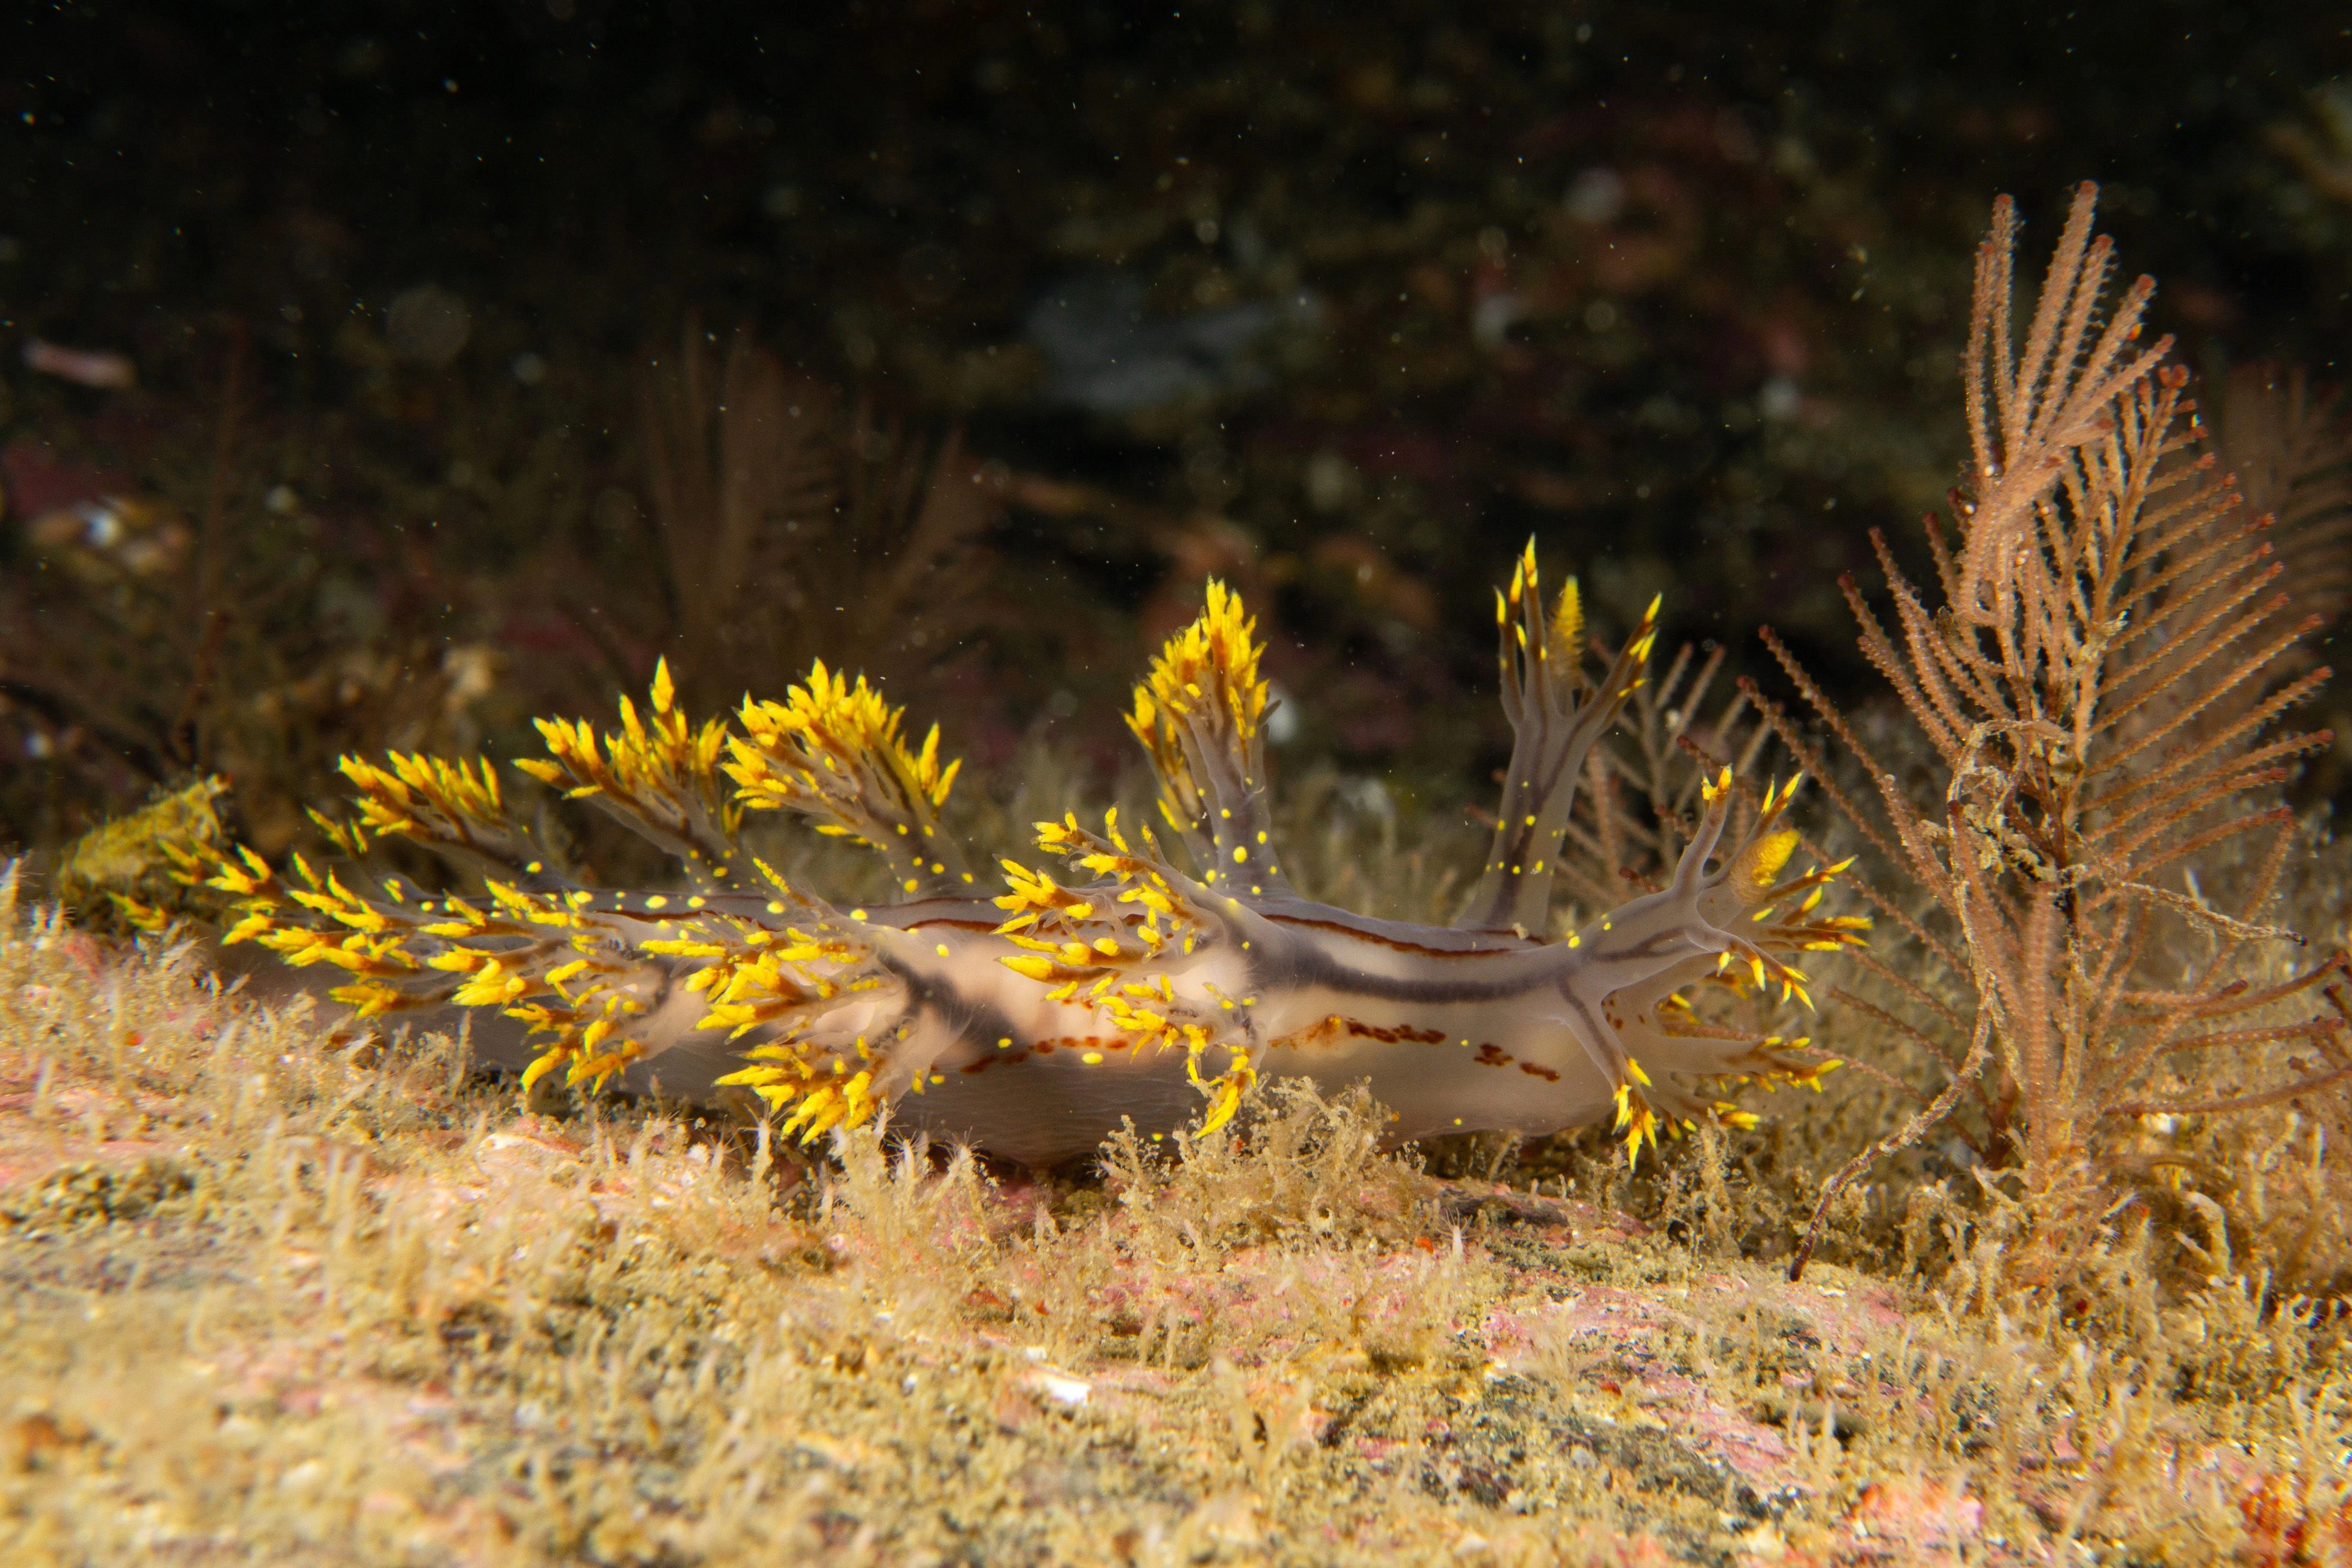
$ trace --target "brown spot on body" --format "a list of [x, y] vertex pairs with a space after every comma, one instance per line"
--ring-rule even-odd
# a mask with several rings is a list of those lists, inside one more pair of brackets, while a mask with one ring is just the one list
[[1337, 1045], [1342, 1037], [1391, 1044], [1402, 1041], [1424, 1044], [1444, 1044], [1448, 1037], [1444, 1030], [1417, 1028], [1407, 1024], [1392, 1026], [1378, 1026], [1333, 1013], [1307, 1027], [1271, 1042], [1275, 1047], [1298, 1048]]
[[1509, 1065], [1516, 1058], [1497, 1046], [1490, 1042], [1480, 1044], [1474, 1058], [1481, 1065], [1498, 1068]]
[[1347, 1021], [1338, 1014], [1328, 1016], [1307, 1027], [1272, 1041], [1271, 1048], [1304, 1049], [1312, 1047], [1334, 1045], [1345, 1031]]
[[1555, 1070], [1532, 1062], [1521, 1062], [1519, 1065], [1522, 1071], [1532, 1076], [1539, 1077], [1549, 1082], [1559, 1082], [1561, 1074]]

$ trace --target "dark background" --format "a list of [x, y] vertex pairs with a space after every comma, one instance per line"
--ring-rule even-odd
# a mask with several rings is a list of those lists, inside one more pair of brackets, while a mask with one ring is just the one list
[[[46, 5], [0, 26], [0, 479], [8, 489], [0, 635], [0, 840], [51, 842], [177, 778], [229, 768], [266, 842], [301, 831], [292, 808], [342, 746], [515, 744], [530, 710], [593, 705], [642, 680], [692, 613], [651, 533], [642, 400], [649, 374], [690, 323], [722, 341], [737, 326], [898, 432], [962, 431], [992, 505], [985, 552], [959, 566], [982, 613], [947, 650], [850, 646], [985, 763], [1045, 726], [1115, 756], [1123, 685], [1213, 571], [1240, 583], [1275, 637], [1270, 664], [1303, 722], [1294, 747], [1440, 799], [1478, 784], [1506, 744], [1491, 700], [1490, 590], [1527, 536], [1582, 575], [1604, 633], [1665, 592], [1667, 637], [1723, 638], [1761, 677], [1753, 627], [1769, 619], [1847, 691], [1866, 691], [1834, 587], [1882, 525], [1906, 542], [1959, 472], [1958, 377], [1970, 257], [1996, 191], [2019, 197], [2035, 272], [2074, 181], [2095, 178], [2126, 269], [2162, 280], [2153, 319], [2202, 374], [2271, 357], [2336, 377], [2352, 340], [2352, 42], [2340, 6], [2143, 1], [2078, 7], [1848, 5], [635, 5], [536, 0], [528, 5]], [[36, 525], [101, 495], [145, 506], [130, 521], [197, 540], [142, 576]], [[138, 386], [96, 389], [23, 367], [27, 339], [127, 355]], [[778, 692], [798, 669], [698, 671], [702, 689]]]

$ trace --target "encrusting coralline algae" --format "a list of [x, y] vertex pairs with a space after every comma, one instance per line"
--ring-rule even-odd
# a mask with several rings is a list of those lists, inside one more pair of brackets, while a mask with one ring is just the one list
[[[1212, 581], [1203, 613], [1157, 657], [1127, 719], [1158, 773], [1160, 812], [1196, 870], [1189, 874], [1147, 826], [1041, 822], [1037, 845], [1069, 866], [1071, 879], [1007, 860], [1002, 895], [984, 893], [939, 819], [958, 767], [940, 763], [936, 727], [916, 751], [877, 690], [819, 666], [781, 702], [747, 700], [732, 724], [688, 719], [662, 667], [646, 715], [624, 699], [617, 731], [542, 721], [550, 756], [517, 764], [535, 779], [602, 806], [681, 861], [690, 892], [613, 892], [569, 880], [506, 805], [493, 766], [396, 753], [383, 765], [346, 758], [360, 812], [331, 831], [355, 860], [382, 835], [402, 836], [484, 873], [480, 896], [427, 896], [399, 879], [295, 863], [291, 883], [250, 849], [190, 864], [243, 909], [230, 940], [257, 940], [296, 965], [332, 964], [350, 977], [333, 994], [366, 1016], [449, 1003], [503, 1009], [545, 1041], [525, 1075], [600, 1082], [631, 1064], [661, 1058], [665, 1090], [706, 1099], [729, 1085], [751, 1089], [805, 1140], [879, 1113], [1033, 1163], [1084, 1155], [1128, 1120], [1146, 1132], [1223, 1124], [1261, 1075], [1309, 1077], [1331, 1092], [1367, 1080], [1399, 1139], [1497, 1128], [1535, 1134], [1612, 1118], [1628, 1152], [1702, 1118], [1751, 1123], [1726, 1096], [1741, 1082], [1815, 1082], [1833, 1063], [1799, 1039], [1729, 1028], [1691, 1005], [1694, 987], [1714, 985], [1810, 1004], [1797, 955], [1858, 943], [1868, 921], [1820, 909], [1842, 865], [1789, 872], [1799, 835], [1780, 824], [1797, 781], [1755, 793], [1721, 767], [1671, 879], [1555, 938], [1548, 932], [1552, 887], [1579, 772], [1638, 683], [1654, 641], [1656, 605], [1596, 677], [1572, 579], [1546, 614], [1531, 543], [1498, 599], [1504, 695], [1517, 734], [1492, 852], [1463, 916], [1450, 928], [1370, 919], [1298, 897], [1283, 873], [1268, 806], [1259, 644], [1238, 596]], [[743, 812], [789, 810], [884, 856], [901, 901], [845, 910], [785, 880], [740, 845]]]

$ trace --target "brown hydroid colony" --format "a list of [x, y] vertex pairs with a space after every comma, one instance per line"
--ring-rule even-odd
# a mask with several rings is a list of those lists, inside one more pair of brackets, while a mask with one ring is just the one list
[[2339, 398], [2316, 395], [2305, 370], [2259, 363], [2237, 368], [2227, 378], [2220, 420], [2221, 447], [2250, 512], [2273, 519], [2272, 543], [2299, 609], [2333, 622], [2352, 600], [2352, 446]]
[[[2280, 793], [2297, 761], [2329, 745], [2327, 732], [2280, 731], [2280, 720], [2329, 677], [2291, 658], [2322, 617], [2294, 605], [2283, 584], [2273, 517], [2254, 510], [2207, 441], [2184, 368], [2166, 361], [2170, 340], [2137, 347], [2153, 282], [2141, 278], [2107, 308], [2110, 242], [2092, 234], [2094, 187], [2078, 190], [2021, 352], [2011, 336], [2014, 209], [2002, 199], [1979, 258], [1966, 380], [1974, 468], [1953, 501], [1954, 533], [1926, 524], [1941, 603], [1906, 575], [1883, 535], [1872, 534], [1891, 597], [1892, 623], [1844, 580], [1864, 655], [1895, 691], [1919, 745], [1898, 761], [1873, 749], [1769, 630], [1766, 640], [1863, 781], [1830, 795], [1877, 863], [1872, 901], [1901, 941], [1864, 958], [1876, 1000], [1838, 993], [1939, 1062], [1945, 1079], [1921, 1112], [1843, 1173], [1918, 1137], [1973, 1090], [1992, 1162], [2016, 1164], [2050, 1256], [2080, 1246], [2114, 1199], [2113, 1179], [2168, 1163], [2137, 1147], [2144, 1119], [2255, 1109], [2352, 1079], [2340, 955], [2299, 959], [2303, 940], [2269, 921], [2298, 828]], [[2333, 543], [2343, 521], [2322, 507], [2296, 513], [2288, 549]], [[1818, 773], [1832, 769], [1807, 731], [1771, 707], [1772, 730]], [[2202, 1064], [2255, 1060], [2270, 1046], [2294, 1047], [2266, 1082]]]
[[795, 374], [740, 331], [716, 353], [709, 335], [689, 322], [676, 352], [648, 373], [642, 396], [649, 498], [672, 597], [667, 626], [637, 628], [665, 636], [677, 650], [689, 703], [709, 708], [733, 695], [718, 683], [732, 669], [804, 669], [814, 658], [864, 658], [870, 678], [915, 673], [934, 665], [988, 616], [976, 587], [986, 579], [981, 542], [1000, 505], [957, 435], [929, 444], [814, 380]]

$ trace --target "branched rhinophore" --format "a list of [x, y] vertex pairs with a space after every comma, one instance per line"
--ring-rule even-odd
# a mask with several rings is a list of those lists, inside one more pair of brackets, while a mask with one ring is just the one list
[[1544, 614], [1532, 541], [1514, 568], [1507, 592], [1496, 596], [1504, 702], [1514, 726], [1515, 742], [1492, 847], [1462, 921], [1471, 925], [1540, 931], [1546, 924], [1579, 773], [1594, 746], [1640, 685], [1654, 637], [1659, 601], [1654, 598], [1638, 627], [1596, 682], [1584, 670], [1583, 622], [1578, 583], [1568, 580], [1549, 618]]
[[[297, 860], [292, 887], [250, 851], [213, 854], [202, 872], [245, 911], [232, 936], [350, 975], [334, 994], [368, 1015], [442, 1003], [500, 1007], [542, 1037], [530, 1079], [561, 1067], [573, 1082], [660, 1069], [667, 1093], [751, 1090], [805, 1139], [896, 1105], [898, 1117], [1033, 1162], [1086, 1154], [1129, 1118], [1146, 1131], [1223, 1123], [1263, 1075], [1309, 1076], [1334, 1090], [1368, 1079], [1402, 1139], [1465, 1128], [1545, 1131], [1612, 1117], [1629, 1152], [1703, 1118], [1751, 1122], [1727, 1097], [1740, 1083], [1814, 1083], [1833, 1063], [1780, 1036], [1732, 1026], [1712, 997], [1811, 1005], [1801, 955], [1858, 945], [1866, 921], [1820, 910], [1841, 865], [1791, 871], [1799, 836], [1782, 823], [1798, 781], [1753, 792], [1727, 766], [1707, 773], [1669, 875], [1555, 939], [1548, 936], [1560, 848], [1585, 757], [1642, 682], [1656, 608], [1596, 674], [1589, 669], [1574, 584], [1545, 615], [1530, 546], [1502, 600], [1504, 692], [1518, 737], [1492, 860], [1469, 910], [1453, 929], [1377, 921], [1300, 899], [1283, 877], [1268, 810], [1259, 642], [1238, 598], [1213, 581], [1203, 613], [1155, 658], [1128, 721], [1160, 772], [1160, 805], [1191, 864], [1108, 815], [1097, 832], [1073, 816], [1037, 825], [1037, 843], [1069, 876], [1007, 861], [1002, 896], [977, 888], [938, 817], [957, 768], [901, 739], [902, 715], [867, 685], [818, 667], [781, 702], [746, 701], [731, 723], [689, 723], [659, 668], [648, 722], [625, 700], [617, 732], [560, 721], [541, 724], [551, 757], [519, 764], [531, 776], [605, 809], [688, 864], [690, 893], [616, 893], [577, 885], [509, 816], [488, 768], [406, 757], [345, 767], [361, 792], [359, 822], [333, 831], [355, 859], [376, 833], [396, 833], [492, 868], [480, 897], [447, 896]], [[845, 911], [787, 886], [739, 842], [743, 810], [784, 809], [886, 857], [898, 900]]]
[[[1832, 1189], [1978, 1095], [1987, 1158], [2019, 1167], [2050, 1258], [2079, 1247], [2136, 1164], [2130, 1148], [2143, 1122], [2266, 1105], [2352, 1079], [2340, 955], [2305, 965], [2276, 957], [2302, 941], [2269, 922], [2279, 875], [2298, 829], [2279, 792], [2298, 760], [2328, 745], [2327, 733], [2273, 733], [2276, 721], [2328, 678], [2291, 657], [2318, 618], [2291, 607], [2266, 517], [2253, 515], [2206, 443], [2184, 369], [2134, 345], [2152, 283], [2139, 279], [2100, 321], [2110, 244], [2092, 235], [2093, 187], [2078, 190], [2021, 353], [2012, 346], [2011, 286], [2016, 216], [2004, 197], [1979, 257], [1967, 383], [1975, 470], [1955, 500], [1956, 544], [1927, 524], [1943, 605], [1903, 574], [1883, 537], [1872, 535], [1892, 595], [1892, 626], [1845, 580], [1864, 656], [1893, 687], [1932, 761], [1933, 795], [1917, 795], [1877, 756], [1769, 629], [1765, 637], [1804, 699], [1868, 777], [1874, 797], [1831, 792], [1885, 870], [1864, 893], [1899, 926], [1914, 951], [1899, 964], [1865, 958], [1885, 992], [1864, 1010], [1940, 1061], [1945, 1079], [1919, 1114], [1832, 1180]], [[1768, 704], [1770, 726], [1818, 773], [1825, 768], [1810, 736]], [[2268, 1083], [2246, 1083], [2244, 1063], [2273, 1047], [2287, 1054]], [[1914, 883], [1924, 901], [1887, 898], [1898, 878]]]

